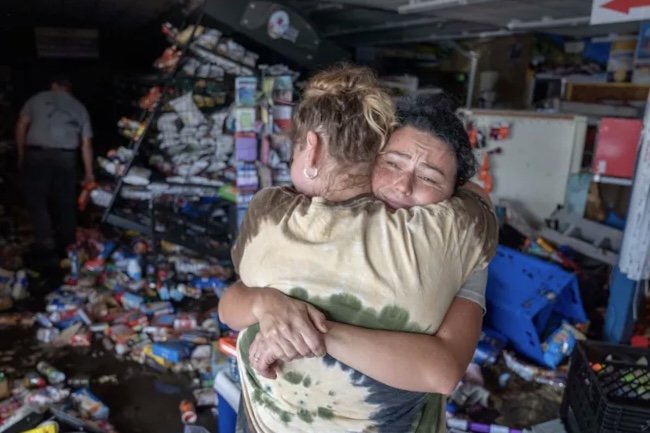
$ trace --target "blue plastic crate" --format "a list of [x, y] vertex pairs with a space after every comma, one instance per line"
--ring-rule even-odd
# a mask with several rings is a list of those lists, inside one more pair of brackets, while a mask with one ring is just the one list
[[571, 323], [586, 322], [587, 318], [583, 308], [576, 276], [556, 265], [499, 245], [495, 256], [490, 264], [486, 296], [487, 304], [486, 325], [500, 332], [509, 338], [510, 342], [517, 352], [539, 363], [544, 364], [541, 342], [547, 332], [552, 331], [549, 327], [559, 323], [559, 319], [565, 319]]

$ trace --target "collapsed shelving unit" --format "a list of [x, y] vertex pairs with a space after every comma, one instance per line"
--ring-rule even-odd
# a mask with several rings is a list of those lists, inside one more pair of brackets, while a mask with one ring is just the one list
[[546, 338], [549, 330], [553, 330], [561, 324], [561, 320], [566, 320], [572, 323], [585, 323], [587, 318], [583, 308], [576, 276], [556, 265], [499, 245], [496, 254], [489, 266], [489, 274], [486, 293], [487, 309], [485, 324], [506, 336], [517, 351], [544, 366], [542, 343]]
[[158, 82], [138, 101], [142, 113], [132, 118], [122, 118], [119, 123], [122, 133], [130, 139], [129, 144], [99, 159], [101, 168], [115, 177], [114, 187], [110, 192], [100, 188], [90, 193], [94, 203], [106, 206], [102, 222], [124, 229], [137, 231], [153, 238], [155, 247], [160, 240], [176, 244], [205, 256], [228, 261], [230, 245], [236, 235], [238, 224], [254, 193], [261, 187], [286, 184], [289, 179], [289, 162], [292, 144], [283, 130], [290, 127], [293, 82], [297, 74], [283, 65], [257, 67], [257, 55], [215, 29], [203, 26], [204, 14], [201, 10], [189, 25], [180, 30], [167, 23], [162, 28], [171, 45], [155, 63], [160, 72]]

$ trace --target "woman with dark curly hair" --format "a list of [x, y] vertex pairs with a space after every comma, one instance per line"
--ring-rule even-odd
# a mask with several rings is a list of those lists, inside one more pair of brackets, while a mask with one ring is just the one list
[[[465, 129], [444, 97], [417, 99], [398, 109], [400, 125], [383, 147], [376, 145], [391, 118], [383, 91], [367, 76], [356, 84], [350, 77], [364, 77], [364, 72], [346, 70], [323, 73], [311, 82], [297, 111], [299, 133], [291, 179], [304, 197], [286, 190], [265, 191], [251, 205], [232, 256], [244, 283], [264, 288], [249, 288], [240, 283], [230, 288], [220, 302], [220, 319], [234, 329], [245, 329], [238, 342], [242, 380], [242, 431], [258, 433], [317, 432], [445, 432], [444, 395], [451, 392], [469, 364], [478, 339], [482, 317], [484, 273], [473, 287], [466, 280], [472, 271], [484, 268], [496, 245], [496, 223], [490, 207], [473, 185], [460, 187], [476, 170]], [[371, 185], [364, 184], [358, 156], [374, 150], [376, 155]], [[316, 186], [314, 182], [322, 172], [314, 164], [329, 170], [344, 160], [358, 160]], [[345, 187], [336, 183], [340, 178], [353, 181]], [[347, 85], [332, 85], [344, 77]], [[324, 149], [317, 146], [319, 137], [323, 137]], [[366, 194], [371, 191], [383, 204]], [[297, 175], [302, 169], [307, 182]], [[377, 109], [366, 110], [368, 102]]]

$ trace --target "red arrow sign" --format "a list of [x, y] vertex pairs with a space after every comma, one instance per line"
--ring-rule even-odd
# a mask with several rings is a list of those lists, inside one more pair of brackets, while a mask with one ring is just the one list
[[644, 7], [645, 6], [650, 6], [650, 0], [612, 0], [600, 6], [603, 8], [608, 9], [626, 14], [628, 14], [632, 8]]

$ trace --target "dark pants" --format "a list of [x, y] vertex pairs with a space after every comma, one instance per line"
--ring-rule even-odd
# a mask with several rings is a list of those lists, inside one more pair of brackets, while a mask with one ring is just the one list
[[[28, 147], [26, 151], [23, 172], [23, 188], [35, 235], [37, 248], [52, 252], [56, 251], [57, 243], [60, 248], [64, 248], [75, 241], [77, 211], [76, 196], [76, 184], [77, 180], [76, 169], [77, 151], [35, 149]], [[58, 236], [55, 236], [54, 227], [47, 202], [51, 196], [55, 204], [58, 226]]]

